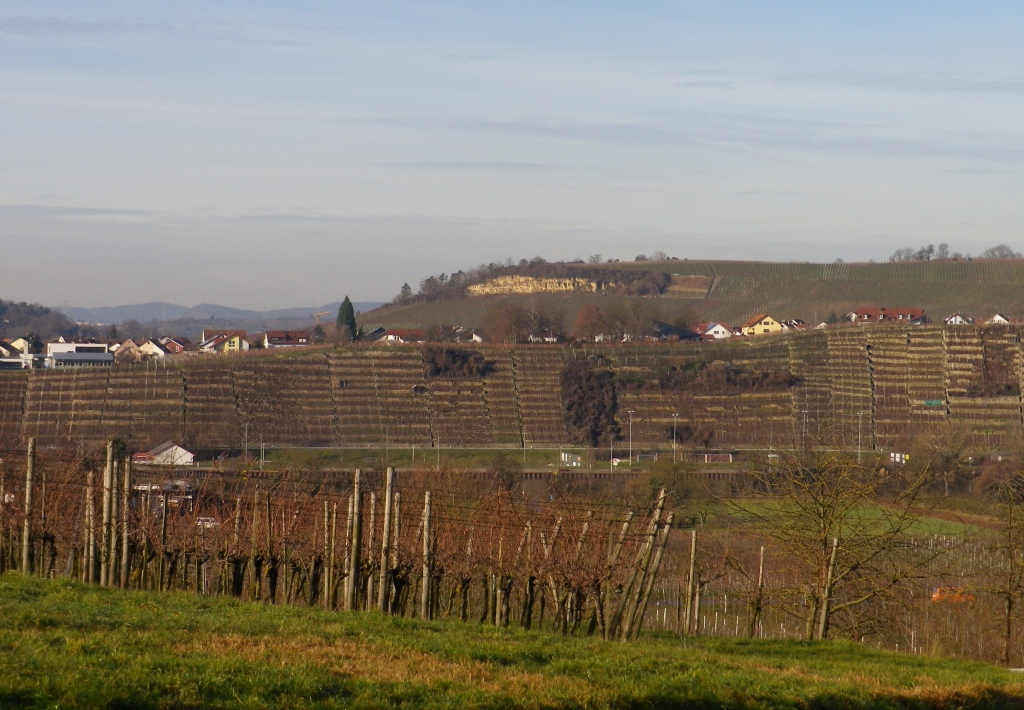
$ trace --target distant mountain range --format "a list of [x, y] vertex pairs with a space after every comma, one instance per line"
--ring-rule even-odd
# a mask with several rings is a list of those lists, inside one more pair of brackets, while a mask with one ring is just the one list
[[[196, 321], [212, 319], [245, 322], [296, 320], [314, 320], [314, 311], [312, 307], [291, 308], [263, 311], [240, 309], [206, 303], [191, 307], [162, 302], [151, 302], [139, 304], [92, 308], [80, 307], [66, 307], [54, 308], [77, 322], [95, 324], [118, 324], [132, 320], [146, 323], [154, 321], [163, 322], [185, 320]], [[340, 306], [340, 301], [319, 306], [319, 311], [331, 314], [323, 318], [323, 322], [330, 322]], [[381, 302], [352, 302], [357, 313], [369, 311], [385, 304]]]

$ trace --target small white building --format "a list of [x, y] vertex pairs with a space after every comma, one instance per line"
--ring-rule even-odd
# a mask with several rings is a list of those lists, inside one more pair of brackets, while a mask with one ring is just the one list
[[985, 321], [985, 325], [1006, 325], [1010, 324], [1010, 320], [1002, 314], [996, 313], [992, 317]]
[[697, 329], [699, 336], [709, 336], [715, 339], [725, 339], [733, 337], [733, 330], [727, 324], [716, 322], [705, 322], [699, 324]]
[[973, 319], [961, 313], [956, 313], [943, 320], [946, 325], [970, 325], [974, 323]]
[[189, 466], [194, 465], [195, 455], [169, 440], [148, 452], [133, 455], [133, 462], [145, 465], [180, 466]]
[[460, 327], [456, 333], [456, 340], [459, 342], [464, 342], [483, 343], [483, 337], [470, 328]]
[[168, 354], [168, 350], [164, 345], [157, 341], [151, 340], [144, 341], [138, 348], [143, 358], [148, 359], [164, 359]]
[[56, 342], [46, 343], [45, 366], [51, 368], [61, 367], [106, 366], [113, 364], [114, 355], [110, 352], [107, 343], [87, 342], [82, 343], [68, 342], [61, 338]]

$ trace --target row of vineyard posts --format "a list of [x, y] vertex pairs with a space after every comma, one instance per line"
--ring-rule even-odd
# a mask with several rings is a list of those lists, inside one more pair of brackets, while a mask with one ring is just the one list
[[[637, 639], [661, 566], [675, 517], [663, 488], [644, 518], [612, 504], [532, 505], [508, 495], [478, 496], [414, 486], [399, 490], [394, 469], [388, 467], [381, 497], [366, 485], [360, 470], [355, 471], [351, 487], [340, 494], [304, 489], [293, 481], [258, 479], [236, 491], [195, 490], [178, 482], [137, 483], [131, 457], [119, 442], [108, 440], [104, 457], [40, 467], [34, 439], [28, 440], [23, 487], [10, 480], [9, 466], [0, 477], [0, 570], [134, 590], [179, 591], [346, 611], [370, 610], [425, 619], [448, 618], [529, 629], [547, 627], [564, 634], [583, 633], [626, 642]], [[686, 603], [687, 630], [700, 603], [700, 584], [693, 584], [694, 538]]]

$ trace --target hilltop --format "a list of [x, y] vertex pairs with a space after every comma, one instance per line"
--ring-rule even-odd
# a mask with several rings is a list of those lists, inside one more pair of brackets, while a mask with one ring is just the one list
[[[667, 322], [713, 320], [736, 324], [758, 313], [768, 312], [778, 318], [799, 318], [809, 322], [824, 320], [831, 313], [841, 314], [860, 306], [923, 307], [933, 322], [958, 311], [981, 318], [999, 312], [1011, 318], [1024, 316], [1024, 259], [997, 259], [910, 261], [883, 263], [794, 263], [682, 260], [551, 264], [541, 269], [537, 261], [473, 272], [469, 283], [450, 286], [455, 274], [439, 289], [437, 276], [424, 281], [421, 292], [364, 315], [360, 322], [367, 326], [426, 327], [444, 324], [485, 327], [489, 312], [502, 303], [514, 303], [530, 311], [540, 311], [561, 328], [570, 329], [581, 306], [594, 303], [605, 310], [644, 308], [650, 317]], [[547, 272], [556, 273], [564, 283], [576, 277], [583, 285], [555, 291]], [[520, 286], [511, 285], [510, 277], [519, 276]], [[535, 293], [522, 281], [534, 280]]]

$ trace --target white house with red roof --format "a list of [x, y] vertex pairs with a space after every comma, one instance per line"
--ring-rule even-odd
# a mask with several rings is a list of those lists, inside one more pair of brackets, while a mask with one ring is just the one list
[[312, 341], [309, 333], [302, 331], [267, 331], [264, 336], [264, 348], [268, 349], [277, 348], [302, 347], [310, 345]]
[[725, 339], [733, 337], [733, 331], [727, 324], [719, 322], [702, 322], [697, 325], [696, 330], [701, 339]]

